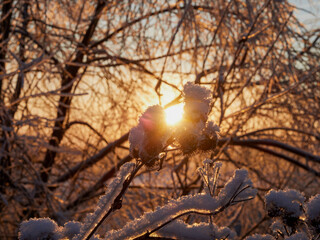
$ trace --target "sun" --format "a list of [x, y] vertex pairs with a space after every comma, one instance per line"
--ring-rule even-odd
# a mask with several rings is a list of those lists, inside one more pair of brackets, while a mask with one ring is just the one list
[[166, 121], [168, 125], [174, 125], [176, 124], [182, 119], [183, 115], [183, 109], [184, 105], [183, 104], [179, 104], [170, 107], [166, 109], [165, 110], [166, 117]]

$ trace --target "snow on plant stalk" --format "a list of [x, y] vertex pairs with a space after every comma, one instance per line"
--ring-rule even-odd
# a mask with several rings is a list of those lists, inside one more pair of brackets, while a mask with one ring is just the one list
[[225, 186], [220, 192], [218, 195], [219, 202], [223, 205], [228, 204], [234, 204], [252, 199], [256, 196], [257, 190], [253, 188], [252, 187], [252, 182], [248, 177], [248, 171], [244, 169], [237, 169], [234, 173], [233, 177], [227, 182]]
[[216, 162], [215, 161], [213, 169], [211, 166], [213, 163], [214, 162], [210, 159], [203, 160], [204, 168], [199, 167], [198, 170], [199, 173], [205, 185], [205, 191], [212, 196], [214, 196], [214, 195], [216, 188], [219, 175], [219, 171], [222, 165], [222, 163], [220, 162]]
[[146, 213], [140, 218], [128, 223], [121, 229], [117, 231], [112, 230], [105, 235], [105, 239], [128, 239], [141, 236], [146, 233], [151, 231], [156, 228], [168, 222], [177, 217], [185, 214], [191, 212], [196, 212], [202, 214], [209, 214], [219, 209], [220, 206], [218, 200], [214, 198], [207, 194], [199, 194], [192, 196], [184, 196], [176, 200], [172, 200], [168, 202], [165, 206], [157, 208], [154, 212], [150, 212]]
[[87, 239], [90, 234], [91, 234], [93, 230], [102, 219], [112, 206], [116, 197], [117, 197], [122, 190], [122, 186], [127, 177], [130, 173], [132, 169], [135, 165], [134, 163], [126, 163], [121, 167], [119, 172], [116, 177], [108, 186], [105, 194], [99, 200], [94, 212], [87, 215], [84, 223], [81, 228], [80, 233], [75, 239]]
[[[246, 170], [237, 170], [234, 175], [227, 183], [224, 188], [217, 197], [212, 196], [210, 191], [206, 193], [202, 193], [191, 196], [184, 196], [178, 199], [169, 201], [165, 206], [159, 207], [153, 212], [146, 213], [140, 218], [126, 224], [122, 229], [109, 231], [106, 235], [104, 239], [128, 239], [137, 237], [155, 232], [174, 220], [184, 215], [192, 213], [208, 215], [214, 215], [222, 211], [227, 207], [241, 201], [252, 199], [255, 195], [256, 191], [252, 189], [252, 183], [250, 179], [248, 179], [248, 175]], [[211, 179], [213, 175], [206, 175], [213, 173], [210, 171], [204, 172], [203, 173], [203, 179]], [[191, 229], [198, 231], [197, 227], [195, 224]]]

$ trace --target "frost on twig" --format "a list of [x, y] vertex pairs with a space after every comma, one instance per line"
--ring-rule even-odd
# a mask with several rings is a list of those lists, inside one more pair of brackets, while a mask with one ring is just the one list
[[[145, 213], [142, 217], [126, 224], [124, 227], [119, 230], [114, 230], [110, 231], [106, 234], [105, 239], [128, 239], [137, 237], [154, 232], [157, 234], [157, 231], [166, 226], [174, 220], [186, 214], [195, 213], [209, 215], [214, 215], [222, 211], [227, 207], [241, 201], [249, 200], [255, 196], [256, 191], [252, 189], [252, 185], [246, 170], [238, 170], [217, 197], [214, 197], [211, 190], [205, 194], [198, 194], [191, 196], [184, 196], [176, 200], [169, 201], [165, 206], [157, 208], [154, 212]], [[183, 225], [179, 225], [191, 232], [194, 230], [195, 232], [199, 231], [196, 225], [192, 226]], [[204, 174], [203, 179], [207, 179], [207, 183], [214, 182], [211, 176], [205, 175], [209, 173], [209, 171], [207, 171], [202, 173]], [[211, 230], [211, 234], [218, 234], [220, 230], [219, 231], [213, 227]], [[176, 229], [178, 235], [181, 230]], [[206, 225], [199, 225], [200, 228]], [[216, 164], [220, 167], [220, 163]]]
[[85, 239], [91, 234], [93, 230], [102, 219], [112, 206], [116, 197], [118, 196], [122, 189], [122, 186], [127, 177], [130, 173], [135, 164], [133, 163], [126, 163], [121, 167], [119, 172], [116, 177], [108, 186], [105, 194], [99, 200], [94, 212], [87, 215], [84, 223], [81, 228], [80, 233], [75, 239]]
[[219, 171], [222, 165], [222, 163], [220, 162], [216, 162], [215, 161], [213, 169], [211, 166], [213, 163], [214, 162], [210, 159], [207, 159], [203, 161], [204, 168], [199, 167], [198, 170], [199, 173], [205, 186], [204, 189], [206, 193], [212, 195], [210, 196], [214, 196], [217, 183], [219, 175]]

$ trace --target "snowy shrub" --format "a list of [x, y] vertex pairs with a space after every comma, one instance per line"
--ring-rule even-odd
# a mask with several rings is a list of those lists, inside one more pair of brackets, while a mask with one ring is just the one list
[[[213, 216], [223, 211], [228, 207], [243, 201], [250, 200], [255, 196], [256, 192], [252, 187], [252, 183], [248, 177], [246, 170], [239, 170], [235, 171], [234, 175], [225, 185], [218, 195], [214, 196], [214, 186], [217, 180], [217, 171], [220, 167], [221, 163], [215, 164], [212, 172], [209, 166], [210, 160], [206, 159], [203, 164], [207, 165], [201, 174], [206, 183], [207, 189], [205, 193], [184, 196], [170, 201], [162, 207], [158, 207], [155, 211], [146, 213], [143, 216], [128, 223], [122, 229], [109, 231], [104, 237], [104, 239], [128, 239], [150, 235], [166, 237], [175, 237], [185, 239], [194, 239], [194, 235], [202, 238], [200, 239], [233, 239], [237, 236], [233, 231], [226, 227], [220, 228], [213, 223], [187, 224], [180, 221], [173, 221], [188, 214], [198, 214], [208, 216]], [[83, 224], [73, 221], [65, 223], [64, 227], [60, 227], [52, 220], [48, 218], [40, 219], [32, 219], [25, 221], [21, 224], [19, 236], [21, 240], [38, 239], [100, 239], [94, 233], [101, 222], [114, 206], [115, 200], [121, 192], [123, 184], [134, 165], [133, 163], [128, 163], [122, 166], [116, 178], [109, 184], [105, 194], [100, 199], [94, 212], [88, 215]]]
[[295, 227], [299, 219], [303, 213], [302, 204], [305, 199], [300, 192], [295, 190], [291, 190], [279, 191], [271, 190], [266, 196], [266, 208], [270, 217], [280, 217], [285, 224], [291, 227]]
[[[232, 239], [236, 236], [234, 232], [227, 228], [220, 228], [215, 225], [197, 224], [190, 225], [173, 222], [172, 221], [187, 214], [193, 213], [202, 215], [213, 216], [223, 211], [228, 207], [243, 201], [250, 200], [255, 196], [256, 192], [252, 187], [252, 183], [248, 177], [246, 170], [239, 170], [235, 172], [233, 177], [228, 181], [218, 196], [213, 196], [213, 192], [209, 189], [214, 189], [215, 181], [212, 180], [217, 178], [214, 175], [217, 171], [211, 171], [207, 165], [201, 174], [209, 191], [193, 195], [189, 195], [181, 197], [176, 200], [172, 200], [162, 207], [158, 207], [155, 211], [146, 213], [143, 216], [128, 223], [122, 228], [119, 230], [113, 230], [107, 233], [105, 237], [107, 239], [128, 239], [140, 237], [147, 237], [152, 234], [159, 236], [181, 236], [183, 235], [182, 231], [186, 230], [191, 236], [195, 236], [198, 232], [203, 230], [203, 239], [215, 239], [214, 237], [221, 236], [217, 239], [224, 238]], [[206, 165], [211, 161], [205, 159], [204, 164]], [[219, 163], [213, 168], [215, 169], [222, 165]], [[169, 223], [178, 228], [167, 226]]]
[[[100, 239], [96, 232], [100, 225], [122, 207], [122, 199], [134, 177], [143, 166], [151, 167], [158, 164], [161, 170], [162, 162], [166, 156], [167, 146], [173, 145], [180, 149], [182, 154], [189, 155], [197, 151], [214, 151], [217, 146], [219, 127], [212, 122], [208, 120], [208, 115], [211, 110], [211, 93], [206, 89], [188, 82], [184, 87], [183, 93], [184, 99], [184, 115], [180, 125], [176, 127], [170, 127], [166, 125], [164, 109], [160, 106], [151, 106], [143, 113], [139, 119], [138, 125], [131, 130], [129, 135], [130, 155], [136, 159], [136, 163], [127, 163], [121, 166], [116, 177], [108, 184], [105, 194], [101, 196], [97, 205], [93, 212], [87, 215], [83, 222], [71, 221], [60, 227], [52, 220], [48, 218], [36, 219], [34, 218], [21, 223], [19, 236], [19, 240], [43, 239], [58, 239]], [[110, 230], [104, 234], [103, 238], [108, 240], [129, 239], [167, 238], [176, 239], [237, 239], [236, 233], [228, 227], [218, 226], [213, 222], [213, 217], [221, 213], [231, 206], [253, 199], [257, 195], [257, 190], [253, 188], [253, 184], [248, 175], [248, 171], [244, 169], [236, 170], [231, 178], [217, 191], [219, 176], [222, 163], [211, 159], [204, 159], [202, 167], [197, 168], [203, 183], [203, 192], [181, 196], [167, 201], [162, 207], [156, 207], [154, 211], [145, 212], [138, 218], [133, 219], [117, 230]], [[275, 236], [255, 234], [246, 238], [247, 240], [298, 239], [318, 239], [320, 232], [320, 195], [313, 196], [306, 205], [304, 202], [306, 198], [296, 190], [275, 191], [271, 189], [265, 197], [266, 201], [266, 209], [270, 217], [278, 219], [272, 224], [271, 228]], [[181, 218], [191, 214], [201, 216], [201, 221], [191, 223], [183, 222]], [[304, 209], [306, 210], [306, 221], [305, 216]]]
[[297, 191], [292, 189], [286, 190], [278, 190], [280, 191], [271, 190], [267, 193], [265, 197], [266, 203], [266, 208], [269, 216], [276, 219], [271, 226], [271, 229], [274, 233], [277, 238], [288, 239], [293, 240], [300, 239], [298, 240], [311, 239], [319, 239], [320, 235], [319, 230], [320, 210], [320, 199], [319, 194], [315, 196], [311, 197], [307, 203], [305, 203], [305, 197], [301, 193]]

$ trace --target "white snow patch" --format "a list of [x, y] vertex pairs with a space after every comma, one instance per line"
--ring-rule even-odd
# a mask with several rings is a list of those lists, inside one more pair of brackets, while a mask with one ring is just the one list
[[235, 202], [244, 201], [244, 200], [254, 198], [257, 192], [257, 190], [253, 188], [252, 187], [252, 182], [248, 177], [248, 171], [244, 169], [239, 169], [234, 172], [234, 173], [233, 177], [229, 179], [229, 180], [225, 185], [225, 186], [220, 192], [218, 196], [221, 205], [224, 205], [231, 201]]
[[30, 219], [22, 222], [20, 226], [19, 237], [20, 240], [24, 240], [45, 239], [49, 239], [56, 240], [61, 239], [62, 235], [61, 232], [62, 228], [57, 225], [55, 221], [54, 221], [49, 218], [32, 218]]
[[306, 205], [306, 209], [307, 215], [309, 220], [317, 220], [317, 218], [320, 222], [320, 194], [317, 194], [309, 199], [308, 203]]
[[268, 212], [272, 212], [276, 213], [279, 212], [279, 215], [283, 215], [283, 214], [297, 218], [302, 215], [303, 212], [301, 206], [303, 203], [305, 199], [303, 195], [299, 192], [296, 190], [291, 189], [285, 190], [281, 190], [277, 191], [272, 189], [267, 193], [265, 197], [266, 201], [266, 207], [268, 211]]
[[234, 239], [236, 236], [235, 232], [226, 227], [219, 228], [217, 225], [204, 223], [194, 224], [190, 225], [183, 222], [183, 221], [178, 220], [169, 224], [155, 233], [157, 234], [155, 235], [168, 238], [181, 239], [189, 240], [200, 239], [204, 240], [219, 239]]

